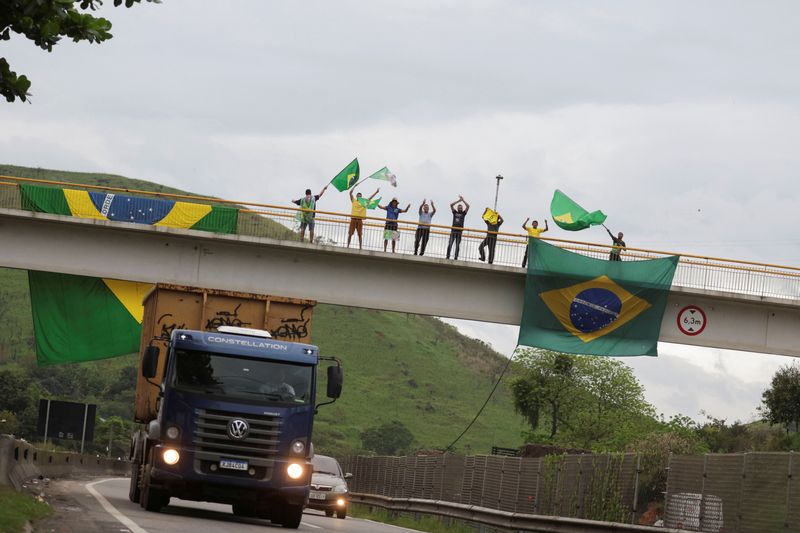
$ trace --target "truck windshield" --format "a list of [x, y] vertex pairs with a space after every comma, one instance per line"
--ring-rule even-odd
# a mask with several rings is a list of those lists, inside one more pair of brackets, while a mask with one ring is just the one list
[[184, 350], [176, 350], [174, 387], [209, 394], [263, 399], [269, 401], [297, 404], [308, 404], [311, 400], [311, 388], [313, 372], [312, 366], [210, 353]]

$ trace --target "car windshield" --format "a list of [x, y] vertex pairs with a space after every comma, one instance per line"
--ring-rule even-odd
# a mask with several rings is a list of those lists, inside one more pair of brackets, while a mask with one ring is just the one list
[[314, 473], [330, 474], [336, 476], [341, 477], [341, 470], [337, 461], [331, 457], [320, 455], [315, 455], [311, 460]]
[[210, 353], [184, 350], [176, 350], [175, 374], [173, 381], [174, 386], [181, 389], [204, 393], [295, 404], [307, 404], [311, 402], [311, 389], [313, 373], [312, 366]]

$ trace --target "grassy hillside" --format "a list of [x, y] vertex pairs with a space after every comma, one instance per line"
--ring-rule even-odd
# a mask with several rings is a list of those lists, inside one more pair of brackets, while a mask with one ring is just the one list
[[[408, 427], [420, 448], [442, 448], [455, 438], [472, 418], [495, 382], [505, 360], [483, 343], [460, 335], [454, 328], [434, 318], [324, 305], [319, 305], [314, 316], [314, 340], [325, 354], [340, 356], [345, 365], [345, 387], [343, 397], [335, 404], [321, 408], [317, 420], [315, 440], [318, 448], [340, 453], [360, 448], [359, 432], [397, 419]], [[131, 370], [136, 363], [134, 356], [59, 367], [35, 368], [27, 277], [24, 272], [0, 268], [0, 371], [4, 366], [21, 369], [44, 394], [66, 398], [89, 399], [100, 403], [100, 416], [117, 415], [129, 418], [132, 405]], [[459, 444], [459, 449], [486, 453], [492, 445], [515, 446], [521, 443], [522, 419], [514, 413], [508, 391], [502, 384], [479, 420]], [[0, 165], [0, 174], [116, 187], [181, 193], [154, 183], [111, 175], [65, 172]]]

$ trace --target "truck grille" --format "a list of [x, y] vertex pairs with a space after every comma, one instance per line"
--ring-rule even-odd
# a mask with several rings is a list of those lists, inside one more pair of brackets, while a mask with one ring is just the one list
[[[270, 471], [275, 457], [280, 437], [282, 421], [280, 416], [257, 415], [233, 413], [222, 411], [196, 409], [193, 442], [195, 446], [197, 458], [202, 461], [217, 462], [222, 458], [227, 458], [247, 460], [249, 464], [255, 467], [267, 467]], [[228, 421], [236, 418], [245, 420], [249, 426], [249, 433], [244, 439], [234, 440], [229, 437], [227, 431]]]

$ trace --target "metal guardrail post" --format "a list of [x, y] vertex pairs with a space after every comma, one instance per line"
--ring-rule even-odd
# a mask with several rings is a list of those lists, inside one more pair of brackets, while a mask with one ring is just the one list
[[747, 472], [748, 453], [743, 454], [742, 471], [741, 469], [740, 488], [737, 521], [737, 526], [736, 531], [739, 532], [742, 530], [743, 514], [743, 508], [745, 485], [746, 478]]
[[788, 529], [790, 527], [789, 520], [791, 504], [791, 489], [793, 470], [793, 464], [794, 452], [790, 450], [789, 458], [787, 476], [786, 499], [784, 517], [784, 527]]
[[704, 454], [703, 468], [701, 486], [701, 494], [699, 510], [699, 515], [698, 519], [699, 523], [699, 528], [702, 532], [704, 526], [705, 512], [705, 486], [706, 484], [707, 472], [708, 454]]
[[637, 453], [637, 459], [635, 473], [633, 493], [633, 499], [631, 513], [631, 524], [635, 524], [636, 513], [638, 505], [638, 493], [639, 479], [641, 471], [641, 453]]

